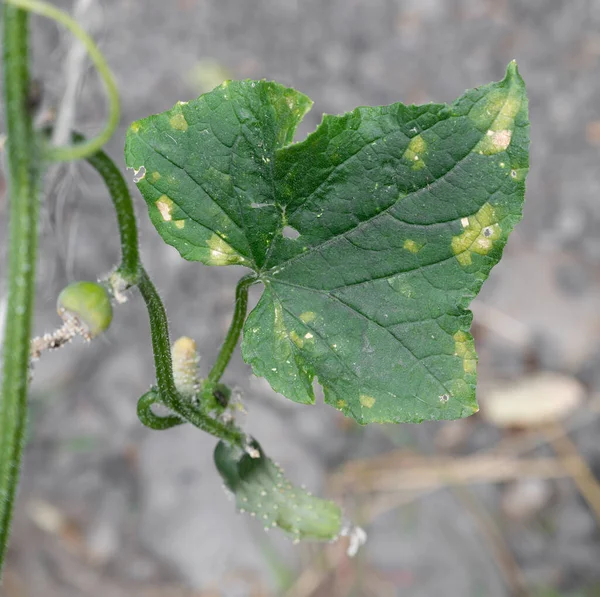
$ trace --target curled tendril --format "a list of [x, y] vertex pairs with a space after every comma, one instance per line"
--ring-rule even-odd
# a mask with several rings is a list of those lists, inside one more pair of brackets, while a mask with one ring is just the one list
[[186, 423], [184, 419], [176, 415], [172, 415], [160, 416], [155, 414], [152, 409], [154, 404], [162, 404], [159, 395], [155, 389], [152, 389], [138, 399], [137, 408], [137, 415], [142, 424], [154, 430], [165, 430]]
[[43, 156], [50, 161], [69, 161], [86, 158], [98, 151], [108, 142], [118, 125], [120, 117], [120, 109], [118, 91], [114, 77], [104, 57], [92, 39], [75, 20], [66, 13], [49, 3], [42, 0], [4, 0], [5, 3], [50, 19], [65, 26], [83, 45], [99, 73], [107, 91], [109, 112], [107, 122], [103, 130], [94, 138], [71, 145], [62, 147], [47, 147]]

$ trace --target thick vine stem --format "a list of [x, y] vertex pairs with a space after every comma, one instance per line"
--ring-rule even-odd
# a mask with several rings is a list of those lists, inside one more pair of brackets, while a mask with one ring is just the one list
[[0, 575], [6, 552], [21, 464], [27, 416], [27, 395], [29, 372], [29, 357], [32, 315], [34, 302], [39, 200], [38, 196], [39, 162], [38, 148], [28, 108], [29, 80], [28, 21], [27, 13], [11, 5], [3, 7], [3, 55], [5, 116], [6, 120], [9, 193], [9, 237], [8, 296], [2, 369], [2, 381], [0, 399]]
[[256, 281], [256, 277], [253, 273], [239, 279], [236, 290], [234, 316], [227, 334], [216, 361], [208, 376], [208, 381], [212, 383], [218, 382], [222, 376], [230, 360], [239, 339], [247, 313], [248, 295], [249, 287]]
[[104, 129], [95, 137], [89, 140], [80, 142], [73, 146], [59, 147], [46, 147], [44, 153], [44, 158], [50, 161], [71, 161], [88, 157], [102, 148], [112, 136], [118, 125], [120, 117], [120, 109], [118, 91], [114, 77], [104, 57], [92, 39], [73, 18], [63, 11], [49, 3], [42, 0], [3, 0], [7, 4], [46, 17], [63, 25], [75, 35], [84, 46], [104, 83], [108, 96], [109, 112], [107, 122]]

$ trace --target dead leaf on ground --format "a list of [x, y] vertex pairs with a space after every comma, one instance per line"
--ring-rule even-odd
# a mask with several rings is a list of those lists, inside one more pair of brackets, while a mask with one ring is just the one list
[[539, 426], [564, 419], [583, 403], [585, 395], [585, 389], [582, 384], [572, 377], [552, 372], [543, 372], [522, 379], [514, 383], [499, 385], [487, 391], [481, 398], [481, 416], [489, 422], [499, 427], [516, 427], [520, 428]]

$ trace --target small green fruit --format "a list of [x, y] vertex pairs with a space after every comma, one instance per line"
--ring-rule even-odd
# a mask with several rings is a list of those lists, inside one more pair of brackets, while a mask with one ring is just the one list
[[303, 488], [292, 485], [285, 477], [280, 467], [264, 454], [258, 442], [252, 440], [247, 451], [229, 445], [222, 441], [217, 444], [214, 454], [215, 464], [227, 488], [234, 494], [238, 510], [257, 518], [267, 530], [272, 527], [279, 527], [297, 541], [302, 539], [322, 541], [333, 541], [344, 531], [341, 508], [333, 502], [313, 496]]
[[90, 339], [95, 337], [107, 329], [112, 321], [112, 307], [109, 294], [103, 286], [94, 282], [80, 281], [70, 284], [61, 291], [57, 303], [57, 310], [60, 316], [66, 321], [73, 321], [82, 328], [85, 336]]

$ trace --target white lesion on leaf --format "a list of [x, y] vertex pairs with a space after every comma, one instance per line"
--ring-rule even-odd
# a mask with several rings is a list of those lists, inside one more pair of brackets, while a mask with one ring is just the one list
[[141, 168], [135, 169], [134, 170], [134, 174], [133, 183], [137, 183], [144, 179], [144, 178], [146, 174], [146, 170], [144, 166], [139, 167]]
[[164, 221], [168, 222], [172, 220], [172, 216], [173, 202], [167, 195], [163, 195], [154, 203], [160, 213]]
[[509, 146], [512, 139], [516, 118], [521, 108], [523, 97], [523, 88], [519, 80], [511, 78], [505, 86], [490, 91], [486, 98], [475, 108], [470, 112], [470, 117], [478, 127], [487, 127], [486, 134], [476, 146], [474, 151], [484, 155], [493, 155], [506, 150]]
[[504, 129], [496, 131], [492, 129], [489, 129], [486, 134], [477, 145], [476, 150], [479, 153], [485, 155], [493, 155], [506, 150], [510, 144], [512, 136], [512, 130], [508, 129]]
[[464, 230], [461, 234], [453, 237], [451, 245], [454, 254], [461, 265], [466, 266], [472, 264], [472, 254], [486, 255], [490, 251], [493, 246], [495, 241], [501, 237], [502, 231], [497, 215], [493, 207], [489, 203], [485, 203], [477, 213], [467, 218], [467, 222], [465, 225], [465, 217], [461, 220]]

